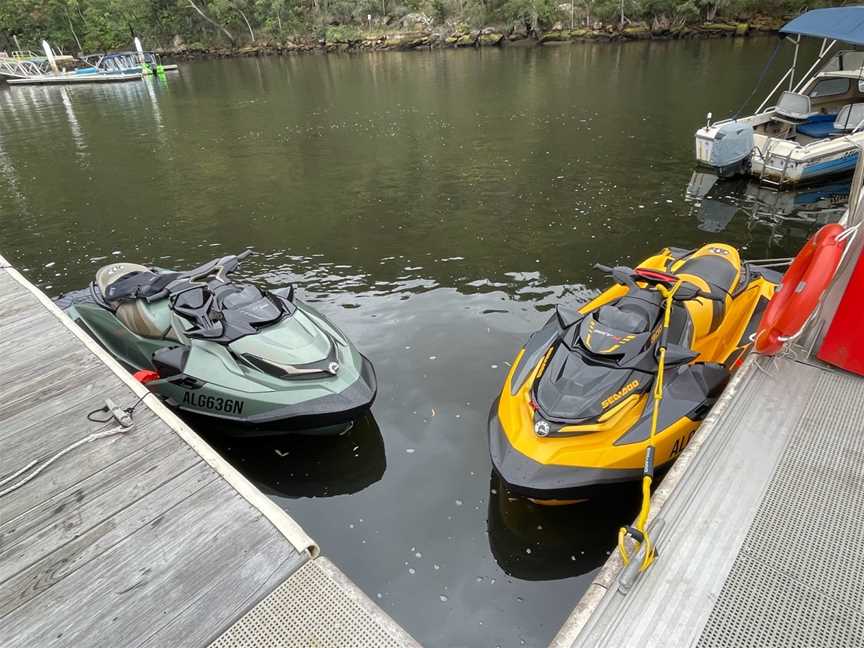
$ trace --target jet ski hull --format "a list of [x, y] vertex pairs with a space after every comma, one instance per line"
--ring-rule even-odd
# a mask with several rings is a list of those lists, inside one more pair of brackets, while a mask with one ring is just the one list
[[[618, 451], [618, 462], [634, 464], [637, 467], [624, 467], [601, 464], [602, 459], [588, 455], [582, 458], [587, 464], [594, 459], [599, 465], [570, 465], [542, 463], [516, 449], [511, 443], [498, 415], [499, 400], [496, 399], [490, 412], [488, 424], [490, 452], [494, 470], [514, 494], [534, 500], [538, 503], [571, 503], [598, 497], [624, 483], [641, 480], [644, 446]], [[678, 422], [675, 433], [669, 429], [670, 435], [678, 439], [678, 446], [683, 450], [700, 423], [686, 419]], [[681, 450], [676, 449], [675, 454], [667, 453], [670, 459], [654, 468], [661, 473], [670, 467]]]
[[377, 395], [377, 377], [372, 363], [360, 353], [360, 374], [357, 379], [341, 392], [273, 409], [268, 409], [262, 414], [249, 417], [202, 413], [197, 409], [180, 404], [176, 407], [195, 425], [195, 421], [212, 425], [217, 418], [218, 424], [214, 431], [229, 436], [264, 437], [290, 433], [311, 436], [338, 436], [350, 429], [350, 425], [371, 408]]
[[[291, 433], [334, 435], [344, 432], [345, 425], [370, 408], [377, 394], [377, 380], [373, 366], [329, 320], [306, 304], [292, 298], [293, 312], [268, 327], [227, 342], [214, 342], [189, 336], [176, 325], [163, 335], [144, 335], [136, 332], [119, 319], [115, 311], [96, 300], [74, 303], [66, 309], [67, 314], [131, 372], [149, 371], [149, 386], [166, 404], [206, 427], [208, 421], [224, 433], [247, 436], [258, 436]], [[156, 312], [157, 306], [148, 305], [150, 316], [158, 323], [170, 321], [166, 303]]]
[[[735, 249], [717, 243], [695, 251], [668, 249], [642, 262], [639, 268], [665, 273], [684, 266], [682, 273], [708, 270], [709, 280], [693, 298], [676, 306], [677, 329], [669, 355], [657, 429], [652, 443], [650, 439], [659, 319], [663, 309], [659, 300], [650, 301], [652, 290], [643, 282], [628, 287], [618, 283], [578, 310], [560, 307], [541, 329], [534, 333], [517, 356], [489, 415], [488, 429], [490, 453], [494, 469], [513, 493], [552, 505], [589, 498], [614, 485], [640, 480], [647, 447], [655, 447], [655, 469], [662, 472], [675, 462], [721, 393], [729, 377], [750, 347], [750, 337], [780, 277], [776, 273], [739, 264]], [[641, 323], [638, 327], [618, 332], [606, 325], [614, 315], [618, 322]], [[717, 289], [721, 303], [698, 295]], [[712, 281], [720, 272], [726, 273], [727, 288]], [[686, 274], [691, 283], [703, 282], [697, 274]], [[654, 307], [657, 313], [640, 320], [641, 314]], [[614, 305], [613, 312], [600, 313], [605, 305]], [[627, 344], [640, 344], [630, 351]]]

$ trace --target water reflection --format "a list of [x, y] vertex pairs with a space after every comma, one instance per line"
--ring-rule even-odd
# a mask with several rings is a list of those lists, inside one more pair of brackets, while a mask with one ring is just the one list
[[851, 176], [843, 176], [822, 182], [779, 191], [748, 177], [721, 179], [709, 172], [694, 171], [687, 187], [686, 198], [691, 204], [691, 213], [696, 219], [699, 229], [705, 232], [718, 233], [727, 231], [735, 220], [743, 221], [749, 230], [762, 233], [767, 239], [770, 248], [773, 242], [789, 246], [790, 242], [803, 243], [815, 229], [827, 223], [839, 221], [845, 211], [850, 193]]
[[69, 95], [67, 87], [60, 87], [59, 92], [68, 122], [77, 154], [82, 161], [86, 159], [87, 155], [87, 145]]
[[534, 581], [558, 580], [586, 574], [602, 566], [611, 551], [620, 526], [635, 518], [640, 502], [639, 484], [625, 484], [604, 492], [596, 498], [567, 506], [542, 506], [510, 493], [497, 475], [492, 470], [488, 514], [489, 544], [495, 560], [507, 574], [520, 579]]
[[383, 478], [386, 467], [386, 458], [383, 438], [377, 423], [370, 412], [352, 423], [341, 426], [346, 429], [342, 434], [333, 436], [297, 435], [251, 438], [214, 433], [213, 426], [198, 426], [198, 430], [205, 434], [208, 441], [219, 453], [263, 491], [269, 494], [290, 498], [309, 497], [329, 497], [359, 492]]

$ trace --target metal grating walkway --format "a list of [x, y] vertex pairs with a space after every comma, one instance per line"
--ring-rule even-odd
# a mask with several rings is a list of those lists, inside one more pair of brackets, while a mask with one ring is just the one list
[[864, 381], [858, 378], [827, 371], [821, 374], [805, 411], [789, 437], [786, 446], [751, 527], [697, 644], [699, 648], [789, 646], [829, 646], [833, 648], [861, 646], [864, 641], [864, 480]]
[[864, 379], [830, 369], [779, 358], [748, 363], [741, 372], [733, 394], [721, 414], [701, 427], [702, 442], [657, 515], [667, 524], [659, 538], [660, 559], [626, 596], [619, 593], [615, 581], [602, 581], [607, 590], [584, 625], [567, 637], [563, 630], [555, 646], [694, 646], [698, 648], [842, 647], [864, 646], [864, 433]]
[[210, 648], [347, 648], [420, 648], [418, 644], [374, 604], [329, 561], [321, 557], [305, 565], [251, 610], [212, 644]]

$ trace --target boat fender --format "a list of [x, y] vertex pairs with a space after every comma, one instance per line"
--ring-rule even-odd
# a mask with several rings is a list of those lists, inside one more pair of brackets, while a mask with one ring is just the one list
[[782, 348], [785, 342], [799, 333], [810, 317], [833, 278], [842, 258], [845, 240], [842, 236], [845, 227], [836, 223], [824, 226], [808, 240], [791, 264], [765, 310], [756, 333], [754, 344], [755, 352], [767, 355], [774, 355]]

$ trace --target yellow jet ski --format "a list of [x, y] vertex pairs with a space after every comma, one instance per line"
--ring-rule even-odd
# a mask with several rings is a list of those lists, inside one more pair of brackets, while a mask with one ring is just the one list
[[[751, 346], [750, 339], [782, 275], [775, 271], [742, 262], [736, 248], [723, 244], [708, 244], [696, 250], [666, 249], [642, 262], [637, 268], [594, 266], [610, 275], [617, 283], [577, 310], [560, 305], [544, 327], [533, 334], [518, 355], [489, 416], [490, 450], [494, 468], [512, 492], [548, 504], [582, 499], [596, 492], [598, 486], [640, 479], [649, 439], [660, 344], [666, 345], [664, 390], [655, 437], [654, 465], [659, 469], [669, 466], [683, 450]], [[665, 306], [659, 287], [669, 289], [676, 285], [667, 335], [662, 335]]]

